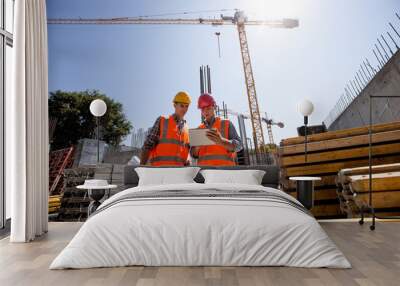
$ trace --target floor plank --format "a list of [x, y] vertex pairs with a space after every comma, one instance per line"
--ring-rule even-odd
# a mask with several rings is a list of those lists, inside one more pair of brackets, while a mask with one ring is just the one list
[[55, 285], [59, 286], [92, 285], [178, 286], [182, 285], [205, 286], [225, 285], [231, 286], [298, 285], [312, 286], [323, 285], [385, 286], [399, 285], [398, 276], [400, 269], [400, 222], [378, 222], [376, 231], [369, 231], [369, 222], [361, 226], [354, 220], [343, 221], [338, 220], [329, 222], [325, 221], [319, 222], [331, 238], [345, 254], [352, 264], [353, 269], [315, 269], [280, 267], [128, 267], [76, 270], [65, 270], [49, 271], [48, 267], [57, 254], [61, 251], [80, 228], [81, 223], [60, 223], [54, 222], [49, 225], [49, 233], [31, 243], [10, 243], [8, 238], [0, 240], [0, 285], [5, 286], [30, 285]]

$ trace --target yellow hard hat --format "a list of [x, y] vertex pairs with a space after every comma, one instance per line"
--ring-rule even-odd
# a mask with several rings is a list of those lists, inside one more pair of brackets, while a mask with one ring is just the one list
[[173, 103], [181, 103], [190, 104], [191, 102], [191, 98], [188, 93], [184, 91], [179, 91], [175, 96], [173, 100]]

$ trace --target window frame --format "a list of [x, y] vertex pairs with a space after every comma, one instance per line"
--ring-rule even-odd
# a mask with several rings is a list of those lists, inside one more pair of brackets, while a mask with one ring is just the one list
[[[1, 9], [0, 11], [1, 15], [0, 28], [0, 64], [1, 62], [0, 71], [0, 116], [1, 120], [0, 125], [0, 236], [5, 231], [9, 230], [10, 223], [6, 221], [6, 207], [5, 172], [5, 133], [5, 108], [6, 78], [6, 66], [7, 56], [6, 51], [8, 46], [12, 48], [13, 46], [13, 34], [7, 31], [6, 30], [6, 26], [7, 16], [11, 16], [6, 14], [6, 0], [0, 0]], [[14, 13], [15, 2], [14, 0], [10, 3], [14, 6], [12, 10]]]

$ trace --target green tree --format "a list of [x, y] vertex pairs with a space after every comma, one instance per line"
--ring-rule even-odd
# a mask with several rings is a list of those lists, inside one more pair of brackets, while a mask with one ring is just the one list
[[264, 145], [264, 147], [267, 153], [268, 152], [272, 152], [276, 150], [278, 146], [275, 144], [268, 143]]
[[107, 111], [105, 115], [100, 118], [101, 133], [101, 139], [111, 145], [115, 146], [119, 145], [127, 134], [129, 134], [132, 127], [131, 123], [127, 120], [123, 112], [123, 108], [121, 103], [117, 102], [96, 90], [89, 90], [78, 92], [69, 92], [58, 90], [50, 93], [49, 102], [49, 117], [57, 118], [57, 124], [53, 136], [51, 148], [54, 150], [65, 148], [77, 143], [78, 140], [84, 138], [95, 138], [96, 134], [96, 119], [90, 112], [89, 107], [91, 102], [95, 99], [100, 99], [104, 100], [107, 106]]

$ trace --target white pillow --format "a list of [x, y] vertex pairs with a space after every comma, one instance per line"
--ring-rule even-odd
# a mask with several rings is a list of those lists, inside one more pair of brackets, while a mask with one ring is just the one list
[[207, 169], [200, 172], [203, 176], [206, 184], [209, 183], [229, 183], [244, 184], [257, 185], [261, 185], [263, 177], [266, 172], [262, 170], [221, 170]]
[[174, 184], [195, 183], [193, 179], [195, 178], [200, 169], [199, 167], [172, 168], [154, 168], [138, 167], [134, 169], [138, 175], [139, 179], [138, 186], [157, 185]]

